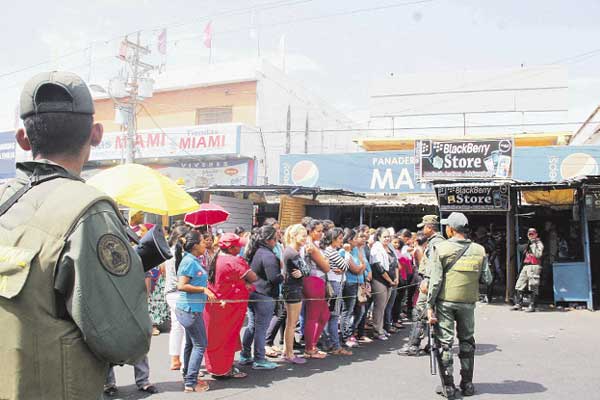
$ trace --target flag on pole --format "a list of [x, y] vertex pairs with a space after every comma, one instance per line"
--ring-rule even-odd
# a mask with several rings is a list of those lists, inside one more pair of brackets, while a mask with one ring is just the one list
[[157, 48], [159, 53], [163, 55], [166, 55], [167, 51], [167, 32], [166, 28], [161, 31], [161, 32], [158, 37], [158, 41]]
[[204, 35], [203, 40], [204, 46], [208, 48], [212, 48], [212, 21], [209, 21], [204, 30]]
[[128, 48], [127, 43], [127, 38], [126, 38], [121, 42], [118, 54], [118, 58], [122, 60], [125, 60], [127, 56], [127, 52]]

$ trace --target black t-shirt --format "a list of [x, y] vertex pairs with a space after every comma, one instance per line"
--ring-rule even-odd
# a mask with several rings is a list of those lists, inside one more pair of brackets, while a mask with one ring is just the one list
[[292, 247], [288, 245], [285, 249], [283, 253], [284, 271], [284, 286], [293, 287], [297, 287], [301, 288], [303, 283], [303, 277], [295, 278], [291, 275], [294, 270], [301, 270], [306, 268], [306, 266], [301, 264], [305, 263], [299, 253]]

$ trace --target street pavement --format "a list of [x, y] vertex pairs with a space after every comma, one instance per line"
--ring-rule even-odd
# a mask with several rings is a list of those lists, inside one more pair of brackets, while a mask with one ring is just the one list
[[[488, 305], [478, 304], [476, 314], [476, 336], [477, 346], [474, 381], [477, 393], [472, 399], [600, 399], [600, 381], [597, 373], [600, 369], [600, 342], [597, 335], [600, 330], [600, 313], [583, 310], [538, 312], [530, 314], [510, 311], [507, 306], [499, 304]], [[248, 367], [240, 367], [250, 375], [246, 378], [221, 381], [210, 381], [210, 392], [185, 394], [179, 372], [169, 370], [168, 335], [154, 336], [150, 355], [151, 380], [162, 392], [151, 396], [138, 391], [133, 383], [133, 368], [129, 366], [115, 369], [120, 392], [113, 399], [141, 399], [149, 397], [160, 399], [185, 399], [196, 398], [211, 399], [260, 400], [327, 399], [408, 399], [423, 400], [441, 398], [433, 392], [440, 378], [429, 374], [429, 357], [401, 357], [395, 353], [406, 341], [408, 326], [386, 342], [377, 342], [354, 349], [354, 356], [329, 356], [323, 360], [310, 360], [304, 365], [294, 367], [284, 363], [275, 371], [255, 371]], [[459, 383], [459, 362], [455, 354], [455, 380]]]

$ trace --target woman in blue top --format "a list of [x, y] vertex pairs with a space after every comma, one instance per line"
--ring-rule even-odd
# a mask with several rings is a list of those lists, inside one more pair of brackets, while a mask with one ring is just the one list
[[176, 305], [176, 317], [185, 330], [186, 342], [184, 353], [183, 368], [185, 392], [206, 391], [209, 387], [207, 382], [198, 381], [198, 375], [207, 344], [206, 333], [203, 316], [204, 306], [207, 301], [212, 301], [216, 299], [215, 295], [208, 288], [208, 274], [199, 257], [205, 253], [208, 241], [196, 231], [190, 231], [185, 235], [183, 248], [184, 252], [183, 257], [179, 254], [180, 263], [176, 266], [178, 273], [178, 279], [177, 288], [181, 293]]

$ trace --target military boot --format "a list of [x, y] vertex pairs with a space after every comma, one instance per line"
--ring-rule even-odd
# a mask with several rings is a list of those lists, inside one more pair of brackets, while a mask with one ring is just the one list
[[407, 356], [417, 356], [420, 354], [420, 350], [419, 346], [412, 345], [408, 343], [407, 343], [400, 349], [397, 352], [398, 355]]
[[460, 375], [461, 373], [461, 379], [460, 388], [463, 396], [467, 397], [468, 396], [472, 396], [475, 394], [475, 390], [474, 386], [472, 382], [473, 376], [473, 369], [474, 359], [472, 356], [468, 361], [471, 363], [469, 369], [461, 370]]
[[536, 306], [537, 294], [533, 293], [532, 292], [529, 305], [526, 310], [524, 311], [529, 313], [531, 312], [535, 312], [536, 310]]
[[439, 385], [436, 389], [436, 393], [441, 396], [450, 400], [455, 400], [457, 392], [456, 388], [453, 383], [452, 385], [446, 383], [443, 387]]
[[523, 293], [519, 291], [516, 291], [514, 301], [515, 303], [511, 310], [515, 310], [518, 311], [522, 309], [523, 297]]
[[440, 371], [439, 372], [443, 382], [443, 387], [439, 385], [436, 389], [436, 393], [448, 399], [452, 400], [456, 399], [456, 388], [454, 384], [454, 380], [452, 375], [447, 374], [444, 370]]

